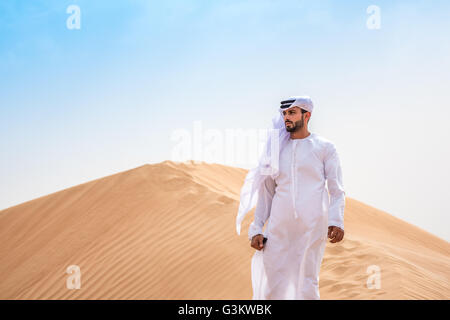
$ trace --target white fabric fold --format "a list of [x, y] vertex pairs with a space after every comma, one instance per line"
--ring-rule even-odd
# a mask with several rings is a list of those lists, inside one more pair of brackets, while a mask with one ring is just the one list
[[279, 152], [286, 144], [290, 138], [290, 134], [285, 129], [284, 119], [281, 108], [272, 119], [272, 128], [269, 130], [267, 140], [257, 166], [249, 170], [246, 177], [240, 192], [240, 202], [236, 220], [236, 230], [238, 235], [240, 235], [241, 228], [241, 224], [248, 212], [257, 204], [258, 198], [258, 193], [265, 179], [269, 176], [275, 179], [279, 172]]
[[293, 140], [294, 148], [293, 147], [294, 152], [292, 154], [293, 162], [292, 160], [291, 167], [291, 174], [293, 178], [292, 181], [291, 186], [291, 190], [292, 202], [294, 210], [294, 216], [296, 219], [298, 218], [296, 202], [295, 201], [295, 197], [296, 191], [295, 184], [297, 180], [296, 176], [295, 163], [295, 151], [297, 144], [297, 140]]

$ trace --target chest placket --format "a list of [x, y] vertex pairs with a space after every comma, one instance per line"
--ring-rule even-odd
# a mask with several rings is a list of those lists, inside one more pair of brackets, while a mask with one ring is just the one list
[[296, 178], [296, 167], [295, 169], [296, 158], [297, 140], [293, 139], [293, 145], [291, 167], [291, 190], [292, 202], [294, 210], [294, 215], [296, 220], [298, 217], [298, 215], [296, 210], [295, 195], [296, 190], [295, 186]]

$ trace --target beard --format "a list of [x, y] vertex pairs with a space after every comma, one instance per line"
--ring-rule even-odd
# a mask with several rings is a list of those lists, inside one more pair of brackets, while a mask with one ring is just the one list
[[[304, 125], [304, 120], [302, 116], [301, 120], [295, 122], [292, 127], [287, 127], [285, 123], [286, 129], [286, 131], [290, 132], [294, 132], [302, 129]], [[293, 123], [291, 122], [290, 122], [291, 124]]]

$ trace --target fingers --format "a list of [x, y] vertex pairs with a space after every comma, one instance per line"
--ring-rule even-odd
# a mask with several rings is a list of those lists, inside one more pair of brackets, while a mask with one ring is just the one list
[[333, 230], [331, 233], [330, 237], [330, 241], [331, 243], [335, 243], [336, 235], [336, 231]]
[[331, 233], [330, 241], [331, 243], [335, 243], [340, 241], [342, 240], [344, 236], [344, 232], [341, 228], [335, 227], [333, 227], [333, 231]]
[[338, 240], [338, 242], [342, 240], [344, 237], [344, 232], [343, 229]]
[[339, 231], [335, 230], [334, 229], [332, 233], [331, 231], [331, 241], [329, 242], [334, 243], [335, 243], [337, 239], [337, 237], [339, 233]]
[[251, 247], [256, 248], [254, 249], [261, 250], [264, 246], [263, 239], [263, 235], [257, 235], [253, 237], [251, 243]]
[[335, 239], [337, 232], [337, 228], [333, 226], [331, 228], [330, 226], [328, 238], [332, 239], [331, 240]]

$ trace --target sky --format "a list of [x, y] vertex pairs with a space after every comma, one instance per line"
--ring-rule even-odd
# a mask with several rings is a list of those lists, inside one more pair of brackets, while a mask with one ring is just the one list
[[340, 155], [346, 195], [387, 212], [450, 242], [450, 169], [450, 130], [448, 124], [450, 113], [450, 40], [450, 1], [301, 1], [235, 0], [211, 1], [189, 0], [150, 1], [138, 0], [93, 1], [71, 0], [0, 1], [0, 210], [32, 199], [111, 174], [164, 160], [195, 159], [247, 168], [254, 166], [267, 128], [281, 101], [292, 95], [310, 95], [315, 105], [308, 129], [334, 142]]

